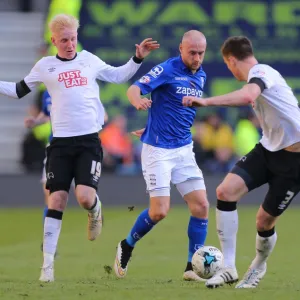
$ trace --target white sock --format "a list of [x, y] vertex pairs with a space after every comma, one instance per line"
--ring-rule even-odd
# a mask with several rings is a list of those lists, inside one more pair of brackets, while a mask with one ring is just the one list
[[54, 262], [54, 257], [57, 247], [58, 239], [60, 234], [61, 228], [62, 220], [55, 219], [50, 217], [46, 217], [45, 219], [44, 226], [44, 237], [43, 244], [44, 262], [44, 266], [46, 266]]
[[96, 194], [96, 200], [95, 198], [96, 204], [93, 208], [88, 210], [90, 213], [95, 213], [99, 210], [100, 204], [99, 196]]
[[45, 253], [43, 253], [44, 260], [43, 263], [43, 267], [47, 267], [53, 265], [54, 261], [54, 255]]
[[276, 231], [272, 236], [268, 237], [262, 237], [257, 234], [256, 237], [256, 256], [254, 260], [253, 260], [251, 264], [251, 268], [259, 269], [263, 269], [265, 268], [265, 264], [268, 258], [272, 252], [275, 246], [277, 240], [277, 236]]
[[237, 210], [231, 211], [222, 211], [216, 208], [216, 214], [217, 230], [222, 251], [224, 258], [224, 267], [235, 268], [236, 248], [236, 241], [237, 237], [236, 237], [238, 229], [238, 215]]

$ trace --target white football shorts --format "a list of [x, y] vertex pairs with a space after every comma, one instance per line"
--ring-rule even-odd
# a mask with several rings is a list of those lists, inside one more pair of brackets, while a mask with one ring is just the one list
[[167, 195], [170, 195], [170, 181], [175, 185], [191, 180], [197, 181], [197, 189], [206, 189], [202, 172], [198, 166], [195, 159], [195, 155], [193, 151], [193, 143], [174, 149], [168, 149], [156, 147], [143, 143], [141, 158], [143, 175], [146, 183], [147, 189], [151, 197], [151, 192], [162, 190], [168, 190]]

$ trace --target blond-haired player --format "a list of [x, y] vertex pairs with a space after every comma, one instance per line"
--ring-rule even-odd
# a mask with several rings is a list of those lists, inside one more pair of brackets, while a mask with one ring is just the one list
[[53, 137], [50, 145], [47, 149], [47, 186], [50, 192], [48, 213], [45, 219], [43, 249], [44, 259], [40, 279], [44, 282], [54, 281], [54, 258], [61, 229], [63, 213], [67, 202], [70, 185], [74, 177], [76, 187], [75, 194], [79, 204], [88, 211], [88, 239], [92, 241], [100, 234], [102, 225], [100, 202], [96, 198], [96, 192], [101, 171], [102, 152], [101, 143], [98, 137], [98, 133], [101, 129], [104, 121], [104, 110], [99, 98], [99, 87], [96, 79], [113, 83], [122, 83], [128, 81], [138, 70], [143, 59], [153, 50], [159, 47], [156, 41], [149, 38], [136, 45], [136, 53], [127, 63], [119, 67], [114, 67], [107, 64], [98, 57], [87, 51], [76, 52], [78, 23], [77, 19], [69, 15], [62, 14], [56, 16], [50, 21], [49, 26], [52, 35], [51, 40], [53, 44], [57, 49], [57, 55], [45, 57], [38, 61], [28, 75], [21, 81], [17, 83], [9, 82], [0, 82], [0, 93], [16, 98], [21, 98], [37, 87], [40, 83], [44, 83], [52, 99], [51, 118]]

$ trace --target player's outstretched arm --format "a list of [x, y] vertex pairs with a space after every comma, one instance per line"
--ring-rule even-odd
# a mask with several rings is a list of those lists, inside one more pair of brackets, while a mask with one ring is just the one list
[[109, 82], [118, 84], [126, 82], [135, 74], [140, 67], [143, 60], [146, 57], [153, 51], [159, 48], [160, 45], [155, 41], [152, 40], [152, 38], [147, 38], [140, 43], [135, 45], [136, 49], [135, 55], [125, 64], [119, 67], [115, 67], [107, 64], [97, 57], [98, 63], [98, 70], [97, 79]]
[[41, 83], [40, 76], [40, 63], [42, 59], [38, 62], [37, 62], [30, 72], [24, 79], [17, 83], [11, 82], [0, 81], [0, 94], [8, 96], [14, 98], [18, 99], [23, 97], [29, 93]]
[[261, 89], [257, 84], [251, 83], [245, 85], [240, 89], [230, 93], [218, 96], [206, 98], [199, 98], [191, 96], [184, 96], [182, 102], [184, 106], [194, 106], [198, 107], [205, 106], [245, 106], [250, 104], [253, 105], [258, 96], [261, 94]]
[[127, 92], [127, 96], [131, 104], [138, 110], [146, 110], [151, 107], [152, 101], [146, 98], [142, 98], [141, 96], [141, 92], [140, 87], [139, 87], [136, 85], [132, 85], [128, 88]]
[[153, 41], [153, 39], [151, 38], [145, 38], [140, 44], [136, 44], [135, 46], [136, 48], [136, 52], [135, 56], [138, 58], [143, 60], [146, 57], [154, 50], [158, 49], [160, 46], [161, 45], [156, 42], [158, 41]]
[[[22, 81], [18, 83], [12, 82], [0, 81], [0, 94], [8, 96], [13, 98], [18, 99], [26, 95], [27, 94], [27, 90], [23, 83], [25, 81]], [[30, 90], [29, 91], [30, 93]]]

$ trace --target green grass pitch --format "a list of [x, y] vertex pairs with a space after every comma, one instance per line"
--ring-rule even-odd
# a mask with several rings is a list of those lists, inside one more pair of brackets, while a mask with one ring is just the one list
[[[258, 288], [254, 290], [237, 290], [229, 286], [214, 290], [207, 289], [203, 283], [183, 282], [181, 279], [187, 256], [187, 226], [189, 215], [186, 206], [171, 208], [168, 217], [137, 245], [125, 279], [116, 279], [113, 273], [108, 272], [113, 264], [118, 241], [125, 237], [141, 209], [136, 208], [132, 212], [125, 208], [105, 208], [105, 222], [102, 235], [94, 242], [88, 241], [86, 235], [87, 215], [83, 210], [71, 208], [66, 210], [58, 249], [59, 253], [55, 267], [55, 282], [51, 284], [42, 284], [38, 281], [42, 259], [40, 248], [42, 236], [42, 209], [1, 209], [0, 214], [0, 300], [31, 299], [89, 299], [133, 299], [181, 299], [244, 299], [276, 299], [293, 300], [300, 299], [300, 270], [299, 251], [300, 247], [299, 224], [299, 209], [293, 207], [288, 210], [279, 221], [277, 227], [278, 238], [277, 245], [268, 263], [268, 272]], [[240, 224], [238, 238], [237, 266], [241, 278], [255, 254], [255, 220], [256, 208], [239, 207], [239, 220]], [[211, 209], [207, 245], [219, 246], [215, 228], [215, 212]]]

